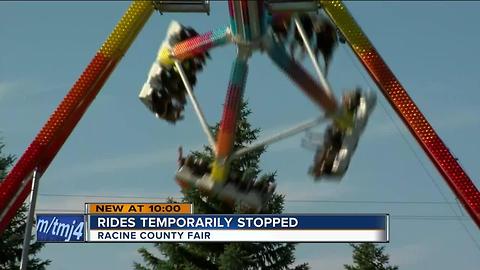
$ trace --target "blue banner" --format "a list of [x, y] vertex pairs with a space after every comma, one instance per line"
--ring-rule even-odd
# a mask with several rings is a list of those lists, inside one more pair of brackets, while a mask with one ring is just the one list
[[36, 217], [36, 238], [38, 242], [84, 242], [85, 236], [84, 215], [80, 214], [38, 214]]
[[387, 224], [387, 215], [325, 215], [315, 214], [309, 215], [305, 214], [267, 215], [196, 215], [89, 215], [89, 229], [103, 229], [196, 229], [200, 230], [209, 229], [219, 230], [266, 229], [292, 230], [313, 229], [321, 230], [334, 229], [349, 229], [354, 230], [361, 229], [386, 230]]

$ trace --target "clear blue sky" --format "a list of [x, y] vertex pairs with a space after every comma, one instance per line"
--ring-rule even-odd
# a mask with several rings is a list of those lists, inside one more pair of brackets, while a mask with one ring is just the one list
[[[480, 262], [479, 231], [455, 202], [455, 198], [381, 95], [378, 103], [347, 174], [339, 185], [313, 182], [306, 173], [314, 153], [300, 147], [300, 137], [293, 138], [271, 147], [262, 159], [262, 167], [267, 171], [278, 170], [279, 192], [286, 194], [286, 212], [356, 212], [386, 212], [392, 214], [391, 241], [387, 246], [392, 262], [404, 269], [477, 269]], [[174, 18], [203, 32], [228, 23], [226, 3], [213, 1], [211, 15], [197, 14], [154, 14], [43, 177], [38, 204], [38, 210], [58, 210], [81, 211], [84, 202], [118, 200], [122, 196], [161, 198], [180, 195], [173, 179], [176, 166], [176, 147], [182, 144], [186, 150], [196, 150], [206, 141], [190, 105], [186, 110], [186, 119], [175, 126], [160, 121], [147, 111], [137, 97], [169, 22]], [[478, 161], [480, 126], [480, 79], [478, 71], [480, 40], [478, 33], [480, 2], [348, 2], [347, 6], [418, 105], [479, 187], [480, 169]], [[7, 145], [5, 151], [20, 156], [110, 32], [129, 2], [0, 2], [0, 135]], [[317, 116], [319, 112], [264, 55], [255, 55], [251, 61], [246, 93], [253, 111], [251, 122], [268, 134], [294, 123]], [[54, 260], [49, 269], [131, 269], [132, 261], [141, 260], [135, 249], [152, 244], [47, 244], [40, 256]], [[213, 51], [207, 69], [199, 75], [199, 83], [196, 91], [208, 118], [213, 123], [220, 118], [234, 47], [225, 47]], [[329, 78], [338, 97], [346, 88], [360, 86], [377, 90], [347, 47], [343, 46], [336, 51]], [[351, 262], [351, 249], [345, 244], [304, 244], [297, 247], [298, 262], [308, 262], [316, 269], [342, 269], [342, 264]], [[321, 200], [325, 202], [298, 202], [294, 200]], [[102, 198], [85, 197], [81, 195], [111, 196]], [[414, 203], [419, 202], [441, 202], [436, 204]], [[80, 195], [63, 197], [54, 194]], [[376, 203], [362, 203], [358, 201], [376, 201]], [[462, 215], [459, 222], [454, 215]]]

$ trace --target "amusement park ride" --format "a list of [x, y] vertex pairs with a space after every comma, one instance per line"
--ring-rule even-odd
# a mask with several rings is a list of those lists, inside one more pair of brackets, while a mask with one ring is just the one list
[[[230, 173], [229, 166], [232, 161], [248, 152], [309, 129], [317, 124], [326, 123], [327, 127], [323, 141], [318, 146], [310, 172], [315, 179], [332, 178], [340, 179], [347, 169], [360, 137], [376, 101], [375, 95], [358, 89], [346, 92], [339, 103], [334, 96], [325, 75], [332, 52], [339, 39], [349, 45], [377, 85], [459, 199], [477, 225], [480, 226], [480, 193], [471, 180], [425, 118], [347, 10], [342, 1], [290, 0], [228, 0], [230, 20], [229, 26], [199, 35], [192, 29], [175, 22], [171, 23], [165, 40], [160, 48], [139, 96], [141, 100], [157, 117], [172, 123], [181, 120], [188, 95], [215, 156], [212, 165], [189, 156], [180, 158], [180, 166], [175, 178], [182, 188], [197, 188], [209, 196], [218, 198], [227, 202], [238, 203], [259, 212], [276, 187], [271, 183], [252, 180], [245, 182]], [[198, 12], [209, 13], [209, 0], [168, 0], [164, 1], [134, 1], [103, 45], [44, 126], [4, 180], [0, 184], [0, 235], [30, 193], [36, 181], [46, 170], [139, 32], [155, 10], [161, 12]], [[249, 57], [256, 52], [264, 53], [324, 112], [321, 117], [294, 127], [265, 140], [241, 149], [234, 149], [235, 133], [247, 75]], [[231, 43], [237, 47], [237, 54], [233, 63], [220, 126], [215, 139], [193, 92], [196, 81], [195, 73], [203, 68], [210, 49]], [[318, 80], [314, 79], [301, 65], [298, 59], [298, 51], [307, 53], [313, 62]], [[316, 61], [320, 52], [323, 56], [323, 67]]]

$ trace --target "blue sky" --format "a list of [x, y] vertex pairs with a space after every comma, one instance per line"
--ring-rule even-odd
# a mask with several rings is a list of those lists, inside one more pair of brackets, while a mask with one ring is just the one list
[[[399, 120], [383, 97], [379, 94], [379, 103], [362, 138], [349, 170], [340, 184], [314, 183], [306, 174], [314, 153], [300, 147], [301, 137], [294, 137], [271, 147], [261, 160], [265, 171], [278, 171], [278, 191], [286, 195], [286, 212], [326, 213], [339, 212], [386, 212], [392, 214], [391, 241], [387, 246], [392, 262], [404, 269], [477, 269], [480, 262], [480, 237], [477, 228], [455, 202], [454, 196]], [[141, 103], [137, 97], [169, 22], [175, 19], [202, 32], [228, 23], [225, 2], [213, 2], [211, 16], [200, 14], [154, 14], [43, 177], [38, 202], [38, 210], [81, 211], [85, 201], [145, 200], [181, 195], [173, 179], [176, 163], [176, 148], [182, 144], [186, 150], [199, 149], [206, 141], [191, 107], [187, 107], [185, 120], [174, 126], [156, 119]], [[480, 126], [480, 83], [477, 50], [480, 46], [478, 33], [480, 2], [348, 2], [347, 6], [417, 104], [471, 177], [479, 186], [480, 168], [478, 161]], [[7, 145], [5, 151], [20, 156], [110, 32], [128, 5], [123, 2], [0, 2], [0, 135]], [[316, 117], [320, 112], [265, 56], [256, 54], [251, 60], [246, 93], [253, 113], [250, 121], [267, 135], [300, 121]], [[53, 260], [50, 269], [131, 269], [132, 261], [141, 261], [135, 249], [152, 244], [88, 244], [74, 245], [48, 244], [40, 255]], [[232, 46], [214, 50], [206, 70], [200, 74], [196, 92], [211, 124], [219, 119], [234, 51]], [[356, 85], [378, 91], [345, 45], [336, 51], [328, 78], [337, 96]], [[351, 262], [351, 249], [345, 244], [302, 244], [297, 247], [297, 262], [309, 262], [313, 269], [342, 269], [342, 264]], [[316, 202], [301, 202], [297, 200], [316, 200]], [[310, 63], [304, 63], [313, 72]], [[64, 194], [79, 196], [55, 196]]]

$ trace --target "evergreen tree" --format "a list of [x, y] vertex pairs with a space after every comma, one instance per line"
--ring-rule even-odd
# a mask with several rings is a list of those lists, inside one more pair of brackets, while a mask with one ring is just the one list
[[371, 243], [363, 243], [356, 245], [354, 244], [350, 245], [354, 248], [353, 253], [353, 265], [344, 265], [346, 270], [399, 270], [398, 266], [389, 266], [389, 255], [384, 253], [384, 246], [377, 246]]
[[[22, 251], [22, 248], [26, 223], [27, 208], [24, 204], [18, 211], [4, 232], [0, 234], [0, 270], [6, 270], [19, 269]], [[43, 244], [38, 242], [30, 245], [29, 254], [28, 270], [44, 270], [46, 266], [50, 264], [50, 260], [42, 260], [34, 256], [42, 249]], [[14, 160], [13, 155], [5, 155], [1, 153], [5, 145], [0, 142], [0, 182], [5, 178], [7, 169], [10, 167]]]
[[[161, 270], [187, 269], [191, 270], [206, 269], [295, 269], [299, 270], [310, 269], [306, 263], [297, 266], [293, 266], [295, 259], [294, 255], [295, 245], [291, 243], [226, 243], [157, 243], [153, 246], [161, 253], [161, 257], [157, 257], [145, 248], [141, 248], [137, 251], [142, 255], [145, 265], [135, 262], [133, 267], [137, 270]], [[193, 203], [194, 213], [203, 214], [219, 214], [246, 213], [244, 209], [241, 209], [204, 196], [197, 190], [184, 191], [183, 201]], [[264, 148], [251, 152], [232, 162], [231, 172], [248, 179], [256, 177], [261, 181], [275, 181], [275, 173], [264, 174], [260, 175], [259, 160]], [[251, 112], [247, 107], [246, 101], [242, 106], [237, 129], [237, 134], [233, 149], [238, 149], [255, 141], [260, 130], [252, 128], [247, 119]], [[284, 196], [274, 193], [262, 213], [277, 214], [284, 210]], [[204, 159], [210, 162], [214, 160], [214, 153], [210, 147], [205, 146], [203, 151], [191, 152], [195, 157]], [[218, 123], [213, 129], [215, 135], [218, 130]]]

